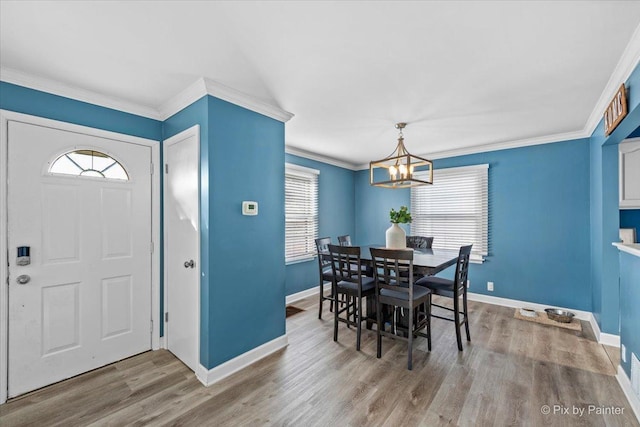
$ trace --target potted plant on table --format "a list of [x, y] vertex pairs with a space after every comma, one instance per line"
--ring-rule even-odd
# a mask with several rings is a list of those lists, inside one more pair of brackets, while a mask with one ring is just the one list
[[392, 208], [390, 212], [390, 221], [392, 224], [390, 228], [386, 232], [386, 247], [392, 249], [402, 249], [406, 248], [406, 233], [398, 224], [412, 223], [412, 218], [407, 206], [401, 206], [398, 211]]

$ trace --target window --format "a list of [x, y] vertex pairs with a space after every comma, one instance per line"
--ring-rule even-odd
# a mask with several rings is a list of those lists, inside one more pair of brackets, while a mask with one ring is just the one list
[[285, 261], [289, 263], [311, 259], [316, 255], [315, 240], [318, 236], [318, 179], [319, 171], [290, 164], [285, 164]]
[[94, 177], [122, 180], [129, 180], [128, 174], [121, 164], [108, 155], [98, 151], [85, 149], [83, 150], [75, 150], [64, 154], [58, 157], [52, 164], [49, 170], [50, 173], [68, 175]]
[[482, 262], [484, 256], [488, 254], [488, 164], [472, 166], [434, 170], [434, 184], [430, 186], [415, 187], [411, 189], [411, 209], [413, 220], [411, 227], [411, 235], [434, 236], [433, 248], [457, 250], [464, 245], [473, 244], [471, 261]]

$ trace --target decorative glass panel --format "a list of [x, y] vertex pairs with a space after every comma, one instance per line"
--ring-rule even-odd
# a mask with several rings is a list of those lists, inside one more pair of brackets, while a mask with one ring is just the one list
[[123, 180], [129, 180], [129, 176], [121, 164], [106, 154], [98, 151], [90, 150], [76, 150], [64, 154], [54, 161], [49, 170], [51, 173], [69, 175], [94, 177]]

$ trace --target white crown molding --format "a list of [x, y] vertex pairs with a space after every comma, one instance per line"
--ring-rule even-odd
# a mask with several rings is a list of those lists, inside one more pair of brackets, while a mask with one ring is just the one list
[[640, 61], [640, 25], [638, 25], [633, 34], [608, 81], [584, 127], [585, 132], [591, 135], [599, 123], [603, 116], [605, 109], [622, 83], [626, 82]]
[[159, 109], [160, 116], [163, 121], [192, 104], [207, 94], [206, 86], [202, 78], [198, 78], [198, 79], [172, 98], [161, 105]]
[[285, 153], [297, 156], [335, 166], [354, 171], [358, 170], [358, 166], [355, 164], [340, 160], [304, 150], [297, 148], [289, 146], [285, 146]]
[[263, 101], [257, 98], [210, 79], [202, 77], [165, 103], [160, 108], [160, 116], [165, 120], [207, 94], [282, 122], [286, 122], [291, 119], [294, 115], [278, 107]]
[[125, 101], [106, 95], [72, 86], [49, 79], [32, 75], [27, 73], [4, 67], [0, 67], [0, 80], [9, 83], [52, 94], [65, 97], [84, 102], [156, 120], [160, 120], [160, 114], [155, 109], [145, 106]]
[[157, 120], [165, 120], [207, 94], [232, 103], [282, 122], [286, 122], [292, 118], [293, 114], [259, 99], [222, 84], [206, 78], [200, 78], [168, 101], [161, 105], [158, 110], [151, 107], [140, 105], [45, 78], [4, 67], [0, 67], [0, 80], [5, 82], [96, 105]]
[[[568, 141], [577, 139], [588, 138], [591, 134], [583, 130], [577, 131], [518, 140], [492, 143], [436, 152], [416, 154], [419, 156], [432, 160], [474, 154], [517, 148]], [[356, 170], [362, 170], [370, 168], [368, 163], [357, 166]]]

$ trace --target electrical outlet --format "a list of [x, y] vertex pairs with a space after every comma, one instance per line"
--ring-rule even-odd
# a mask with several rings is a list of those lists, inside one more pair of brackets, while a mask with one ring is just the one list
[[621, 344], [620, 349], [620, 353], [621, 359], [623, 363], [626, 363], [626, 348], [624, 344]]
[[490, 291], [494, 291], [494, 283], [492, 282], [487, 282], [487, 290]]

